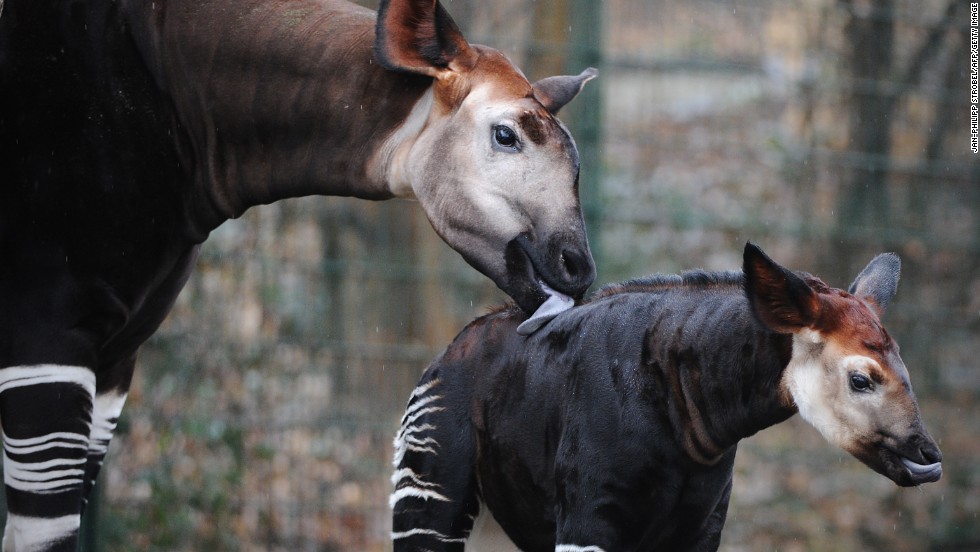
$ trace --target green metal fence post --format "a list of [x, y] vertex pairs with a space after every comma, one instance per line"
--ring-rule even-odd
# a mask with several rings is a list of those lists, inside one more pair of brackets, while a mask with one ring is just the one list
[[[586, 86], [579, 98], [567, 107], [569, 120], [579, 149], [581, 163], [580, 184], [580, 193], [594, 259], [600, 272], [605, 267], [600, 232], [600, 224], [602, 220], [602, 176], [603, 172], [601, 151], [602, 137], [602, 77], [600, 71], [600, 78]], [[603, 2], [592, 0], [570, 0], [569, 54], [565, 71], [574, 74], [588, 67], [596, 67], [601, 69], [603, 53], [602, 29], [603, 25]]]

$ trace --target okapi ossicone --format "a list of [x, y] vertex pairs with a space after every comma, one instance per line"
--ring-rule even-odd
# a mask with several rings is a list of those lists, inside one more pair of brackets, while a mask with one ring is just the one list
[[509, 540], [523, 551], [716, 551], [727, 513], [737, 442], [798, 413], [828, 439], [900, 486], [915, 486], [941, 478], [941, 451], [925, 429], [898, 346], [879, 319], [895, 292], [901, 263], [895, 254], [880, 254], [857, 276], [848, 291], [832, 288], [814, 276], [785, 270], [752, 244], [746, 245], [742, 272], [694, 272], [636, 280], [602, 289], [581, 305], [560, 314], [539, 331], [525, 338], [513, 331], [526, 315], [510, 307], [471, 322], [427, 369], [410, 399], [395, 442], [393, 533], [394, 550], [477, 550], [488, 534], [473, 527], [502, 529]]
[[499, 50], [468, 43], [437, 0], [382, 0], [379, 13], [339, 0], [91, 0], [87, 2], [7, 0], [0, 16], [0, 424], [3, 429], [5, 490], [9, 509], [3, 550], [76, 550], [79, 520], [127, 394], [139, 347], [161, 324], [188, 278], [201, 244], [214, 228], [254, 206], [289, 197], [318, 195], [416, 199], [439, 235], [529, 313], [546, 303], [548, 314], [586, 291], [595, 275], [578, 197], [579, 160], [574, 141], [555, 114], [597, 73], [550, 77], [532, 84]]

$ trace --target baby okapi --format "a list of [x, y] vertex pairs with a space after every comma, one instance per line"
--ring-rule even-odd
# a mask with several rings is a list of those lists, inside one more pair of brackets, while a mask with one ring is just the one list
[[395, 550], [475, 550], [480, 526], [493, 526], [483, 515], [488, 512], [520, 550], [579, 551], [717, 550], [731, 490], [737, 441], [799, 413], [824, 436], [900, 486], [914, 486], [941, 478], [941, 452], [924, 427], [898, 347], [879, 319], [896, 290], [901, 262], [895, 254], [879, 254], [857, 277], [848, 291], [832, 288], [814, 276], [785, 269], [752, 244], [745, 245], [743, 272], [696, 272], [636, 280], [603, 289], [584, 304], [560, 314], [543, 329], [525, 338], [514, 331], [526, 316], [514, 308], [491, 313], [471, 323], [427, 370], [412, 394], [395, 443], [392, 538]]

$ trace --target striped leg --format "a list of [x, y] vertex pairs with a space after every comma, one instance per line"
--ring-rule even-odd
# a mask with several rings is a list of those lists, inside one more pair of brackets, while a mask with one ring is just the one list
[[413, 392], [394, 443], [394, 491], [389, 499], [393, 512], [393, 528], [392, 535], [394, 550], [463, 551], [479, 508], [474, 479], [474, 442], [466, 413], [453, 411], [449, 404], [467, 404], [466, 400], [448, 401], [441, 395], [441, 381], [427, 373], [421, 385]]
[[134, 354], [113, 363], [101, 366], [97, 369], [96, 390], [92, 412], [92, 422], [82, 499], [82, 507], [83, 513], [92, 493], [128, 394], [136, 362], [136, 355]]
[[83, 511], [88, 502], [96, 482], [97, 477], [102, 465], [127, 396], [127, 392], [122, 390], [113, 390], [97, 393], [94, 400], [92, 412], [92, 423], [88, 449], [82, 498], [82, 507]]
[[83, 483], [88, 454], [95, 381], [94, 372], [84, 367], [49, 365], [0, 368], [0, 425], [3, 431], [5, 489], [8, 507], [8, 517], [3, 539], [3, 551], [73, 551], [77, 550]]

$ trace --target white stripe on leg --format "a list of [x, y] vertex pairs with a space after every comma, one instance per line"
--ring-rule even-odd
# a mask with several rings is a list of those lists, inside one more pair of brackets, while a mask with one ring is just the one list
[[88, 447], [88, 454], [86, 470], [87, 479], [83, 487], [82, 503], [86, 506], [96, 482], [97, 476], [100, 471], [127, 396], [125, 392], [113, 391], [97, 395], [93, 402], [92, 422]]
[[42, 551], [61, 540], [71, 536], [77, 531], [80, 524], [80, 514], [69, 515], [57, 518], [36, 518], [17, 515], [8, 513], [3, 539], [3, 551], [27, 552]]
[[127, 397], [126, 393], [111, 392], [97, 395], [93, 403], [92, 426], [89, 444], [89, 455], [105, 455], [107, 451], [123, 407]]
[[84, 367], [53, 365], [37, 365], [35, 366], [17, 366], [0, 369], [0, 393], [13, 388], [53, 383], [72, 383], [83, 387], [91, 397], [95, 394], [95, 376], [92, 370]]
[[[3, 464], [6, 485], [17, 490], [39, 494], [58, 492], [82, 484], [85, 471], [86, 459], [57, 459], [41, 462], [19, 462], [12, 460], [5, 453]], [[51, 470], [54, 467], [62, 467], [67, 469]], [[76, 465], [78, 468], [69, 468]]]
[[[441, 487], [438, 484], [426, 482], [419, 477], [414, 471], [409, 468], [401, 468], [395, 472], [391, 479], [396, 489], [389, 497], [389, 507], [394, 508], [397, 502], [403, 498], [410, 497], [418, 498], [426, 500], [432, 499], [447, 502], [451, 500], [443, 494], [434, 489]], [[408, 484], [402, 484], [402, 481], [407, 479], [412, 482]]]
[[422, 396], [440, 384], [440, 379], [434, 379], [415, 388], [410, 398], [408, 406], [400, 424], [400, 428], [394, 440], [394, 446], [393, 465], [397, 468], [402, 464], [405, 454], [410, 451], [422, 453], [438, 454], [436, 450], [429, 445], [439, 445], [434, 439], [430, 438], [419, 439], [418, 435], [436, 430], [435, 426], [430, 423], [414, 425], [419, 418], [437, 412], [445, 411], [445, 407], [430, 405], [435, 401], [442, 399], [442, 395]]
[[419, 528], [415, 528], [410, 530], [402, 532], [392, 532], [391, 535], [392, 540], [396, 540], [409, 537], [421, 535], [429, 536], [441, 542], [448, 543], [453, 543], [457, 542], [465, 544], [466, 538], [453, 538], [445, 535], [434, 530]]
[[19, 454], [26, 454], [54, 448], [71, 448], [88, 449], [88, 437], [77, 433], [67, 432], [58, 432], [32, 438], [20, 439], [16, 439], [5, 436], [3, 438], [3, 442], [5, 449], [12, 453]]

